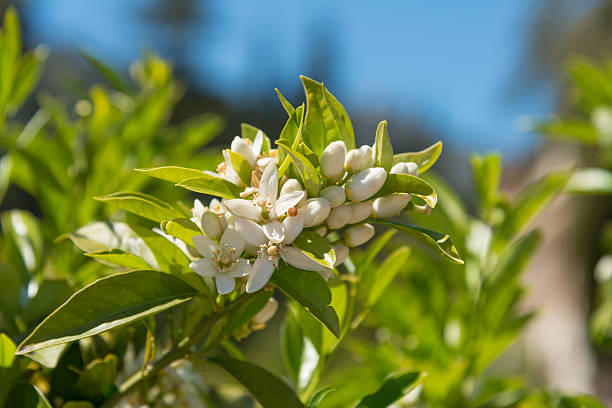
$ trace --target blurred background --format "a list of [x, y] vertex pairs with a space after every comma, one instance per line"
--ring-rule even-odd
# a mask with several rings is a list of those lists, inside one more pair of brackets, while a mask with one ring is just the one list
[[[593, 154], [587, 149], [546, 141], [528, 130], [533, 122], [571, 111], [565, 93], [568, 63], [575, 54], [603, 61], [612, 52], [612, 1], [588, 0], [533, 0], [452, 2], [388, 1], [375, 5], [345, 1], [312, 1], [295, 3], [265, 0], [254, 2], [176, 0], [120, 1], [23, 0], [14, 2], [0, 1], [0, 10], [14, 3], [22, 18], [26, 49], [44, 43], [51, 49], [41, 87], [72, 102], [87, 97], [89, 85], [102, 79], [78, 54], [81, 49], [104, 61], [127, 78], [130, 64], [151, 49], [175, 63], [175, 73], [187, 91], [171, 120], [178, 122], [203, 111], [219, 113], [226, 118], [226, 128], [213, 143], [222, 145], [239, 133], [241, 121], [263, 128], [273, 140], [277, 137], [287, 117], [274, 92], [276, 86], [295, 105], [303, 101], [300, 73], [324, 82], [351, 114], [359, 144], [371, 143], [378, 121], [388, 119], [392, 143], [398, 151], [418, 150], [442, 139], [445, 149], [436, 167], [468, 204], [474, 203], [468, 161], [471, 152], [498, 151], [504, 155], [504, 187], [512, 192], [551, 168], [589, 162]], [[556, 389], [574, 392], [596, 392], [610, 398], [612, 378], [612, 358], [592, 349], [587, 334], [587, 319], [592, 303], [593, 282], [592, 271], [600, 251], [595, 243], [601, 223], [611, 215], [609, 199], [563, 198], [542, 217], [545, 243], [526, 278], [531, 292], [525, 308], [540, 310], [523, 342], [529, 364], [542, 382]], [[28, 208], [27, 198], [17, 190], [5, 197], [1, 208]], [[37, 109], [33, 98], [19, 114], [28, 119]]]

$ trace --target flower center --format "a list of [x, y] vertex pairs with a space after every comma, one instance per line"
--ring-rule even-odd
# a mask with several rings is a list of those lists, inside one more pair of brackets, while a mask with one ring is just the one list
[[234, 258], [235, 253], [236, 255], [236, 248], [230, 248], [228, 244], [222, 244], [220, 248], [213, 251], [213, 255], [211, 259], [217, 266], [220, 271], [224, 272], [228, 272], [232, 268], [235, 263]]
[[278, 258], [280, 254], [280, 250], [282, 246], [282, 244], [278, 244], [268, 243], [269, 244], [260, 245], [260, 250], [257, 255], [263, 256], [267, 256], [269, 260], [269, 261], [274, 262], [276, 258]]

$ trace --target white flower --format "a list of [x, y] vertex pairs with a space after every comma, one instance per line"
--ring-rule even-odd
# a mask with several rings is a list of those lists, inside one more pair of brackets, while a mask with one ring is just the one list
[[320, 197], [307, 199], [304, 204], [299, 208], [300, 213], [303, 213], [304, 217], [304, 226], [306, 228], [318, 225], [324, 222], [330, 214], [331, 208], [329, 201], [327, 199]]
[[347, 182], [345, 186], [345, 190], [348, 197], [353, 201], [357, 202], [366, 200], [378, 192], [385, 183], [387, 176], [385, 169], [381, 167], [375, 167], [373, 168], [368, 168], [351, 177]]
[[372, 225], [368, 224], [362, 224], [353, 226], [346, 230], [344, 234], [344, 241], [348, 247], [356, 247], [361, 245], [365, 243], [371, 239], [374, 235], [375, 229]]
[[374, 166], [374, 154], [373, 150], [370, 146], [366, 145], [364, 145], [359, 148], [359, 150], [361, 157], [361, 170], [366, 169]]
[[333, 181], [339, 180], [344, 174], [344, 164], [346, 153], [346, 144], [342, 141], [334, 141], [325, 148], [320, 158], [320, 165], [322, 174], [329, 179]]
[[240, 257], [243, 251], [245, 245], [244, 241], [234, 228], [228, 228], [222, 236], [219, 245], [204, 235], [193, 236], [193, 244], [202, 257], [190, 264], [190, 268], [203, 277], [208, 277], [215, 278], [217, 289], [220, 294], [226, 294], [232, 292], [235, 286], [234, 278], [248, 275], [250, 270], [249, 261]]
[[220, 216], [210, 211], [206, 211], [202, 216], [201, 223], [201, 228], [207, 236], [213, 239], [218, 239], [221, 235], [223, 231], [222, 224], [220, 218]]
[[240, 179], [237, 173], [234, 169], [231, 164], [230, 158], [227, 150], [223, 150], [222, 153], [225, 160], [216, 167], [216, 173], [206, 170], [205, 169], [204, 173], [211, 175], [215, 177], [219, 177], [237, 185], [244, 185]]
[[346, 199], [346, 195], [344, 189], [338, 186], [333, 185], [325, 188], [320, 192], [320, 196], [328, 200], [332, 208], [337, 207], [344, 203]]
[[206, 210], [205, 206], [202, 203], [199, 199], [195, 199], [194, 201], [194, 205], [191, 211], [192, 212], [192, 216], [191, 221], [195, 223], [197, 226], [201, 228], [201, 220], [203, 215]]
[[232, 140], [231, 147], [232, 151], [241, 155], [245, 158], [252, 168], [254, 168], [256, 164], [258, 155], [260, 155], [263, 143], [263, 135], [262, 131], [258, 131], [253, 142], [248, 139], [237, 136]]
[[384, 218], [390, 217], [398, 214], [407, 206], [411, 199], [411, 195], [409, 194], [400, 193], [386, 196], [375, 199], [372, 205], [372, 216], [379, 219]]
[[268, 221], [275, 220], [286, 213], [290, 208], [294, 207], [304, 198], [305, 194], [303, 191], [295, 191], [282, 195], [278, 198], [278, 174], [276, 166], [274, 162], [269, 162], [264, 171], [260, 179], [258, 193], [254, 194], [252, 200], [240, 199], [231, 199], [223, 201], [225, 208], [236, 216], [256, 221]]
[[346, 155], [344, 163], [344, 167], [346, 171], [352, 174], [357, 173], [362, 170], [362, 163], [361, 154], [358, 149], [351, 149]]
[[329, 229], [337, 229], [341, 228], [347, 224], [351, 217], [351, 208], [346, 205], [342, 205], [332, 209], [326, 222]]
[[418, 165], [413, 162], [401, 162], [394, 165], [390, 170], [390, 174], [406, 174], [414, 176], [418, 176], [419, 174]]
[[351, 216], [347, 224], [353, 224], [358, 223], [365, 220], [371, 216], [372, 210], [372, 200], [368, 201], [347, 203], [351, 210]]

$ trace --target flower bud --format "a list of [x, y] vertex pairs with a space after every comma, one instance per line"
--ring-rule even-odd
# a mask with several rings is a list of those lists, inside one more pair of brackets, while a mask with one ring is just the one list
[[202, 228], [206, 235], [212, 239], [216, 239], [220, 237], [223, 231], [221, 221], [218, 215], [210, 211], [206, 211], [202, 216], [201, 223]]
[[391, 168], [390, 173], [391, 174], [406, 174], [414, 176], [418, 176], [419, 175], [418, 166], [416, 163], [412, 162], [401, 162], [396, 164]]
[[233, 214], [228, 211], [221, 215], [220, 222], [221, 220], [221, 226], [223, 230], [227, 229], [229, 225], [233, 225], [235, 218]]
[[278, 302], [274, 298], [270, 298], [267, 303], [252, 319], [252, 323], [259, 325], [263, 325], [267, 323], [274, 315], [278, 308]]
[[346, 155], [346, 144], [342, 141], [334, 141], [325, 148], [320, 158], [320, 165], [322, 174], [329, 179], [333, 181], [339, 180], [344, 175], [344, 163]]
[[328, 230], [326, 226], [324, 225], [314, 230], [316, 233], [322, 237], [326, 237], [324, 236], [326, 235]]
[[351, 208], [346, 205], [342, 205], [332, 209], [328, 218], [327, 219], [327, 225], [329, 229], [337, 229], [341, 228], [347, 224], [351, 216]]
[[351, 177], [347, 182], [345, 186], [345, 190], [348, 197], [353, 201], [357, 202], [366, 200], [378, 192], [386, 181], [387, 174], [383, 167], [375, 167], [373, 168], [368, 168]]
[[372, 216], [375, 218], [385, 218], [393, 216], [399, 214], [408, 204], [411, 199], [411, 194], [395, 194], [382, 197], [375, 199], [372, 205]]
[[344, 234], [344, 238], [345, 244], [349, 247], [354, 247], [359, 246], [365, 243], [373, 237], [375, 232], [375, 228], [370, 224], [362, 224], [353, 226], [346, 230]]
[[302, 212], [304, 216], [304, 227], [306, 228], [318, 225], [324, 222], [329, 215], [331, 210], [331, 207], [328, 200], [319, 196], [318, 198], [313, 198], [306, 200], [304, 204], [300, 208], [300, 212]]
[[282, 186], [280, 192], [280, 196], [296, 191], [304, 191], [304, 189], [301, 185], [297, 179], [292, 178], [287, 180], [286, 180]]
[[371, 147], [367, 145], [364, 145], [359, 148], [359, 152], [361, 157], [361, 170], [366, 169], [374, 166], [374, 160], [373, 151]]
[[249, 143], [246, 139], [236, 136], [232, 141], [231, 145], [230, 150], [241, 155], [245, 158], [252, 168], [254, 167], [257, 159]]
[[332, 208], [337, 207], [344, 203], [346, 199], [346, 195], [344, 189], [338, 186], [330, 186], [325, 188], [321, 191], [319, 195], [324, 198], [325, 198], [329, 201]]
[[372, 210], [372, 201], [366, 201], [362, 202], [359, 202], [346, 204], [351, 208], [351, 216], [347, 224], [354, 224], [365, 220], [370, 217]]
[[344, 165], [345, 170], [350, 173], [353, 174], [357, 173], [362, 170], [362, 163], [361, 154], [358, 149], [351, 149], [347, 154], [345, 158]]
[[333, 246], [334, 251], [336, 256], [336, 260], [334, 266], [335, 267], [336, 267], [343, 263], [346, 259], [349, 253], [349, 249], [346, 245], [340, 244]]

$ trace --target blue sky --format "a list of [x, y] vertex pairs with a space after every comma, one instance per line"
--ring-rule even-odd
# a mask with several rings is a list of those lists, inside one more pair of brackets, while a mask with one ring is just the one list
[[[294, 89], [299, 86], [298, 74], [308, 74], [307, 51], [329, 42], [334, 48], [330, 78], [321, 78], [350, 111], [372, 111], [383, 118], [389, 112], [410, 117], [418, 116], [452, 146], [465, 152], [474, 151], [499, 150], [511, 157], [520, 158], [536, 146], [537, 137], [521, 132], [516, 119], [521, 116], [543, 117], [555, 111], [556, 89], [545, 83], [510, 98], [510, 91], [525, 62], [530, 19], [542, 1], [535, 0], [475, 1], [401, 1], [369, 2], [312, 0], [301, 2], [262, 0], [256, 2], [215, 0], [206, 2], [206, 25], [193, 27], [192, 36], [185, 45], [192, 73], [197, 80], [191, 85], [206, 88], [231, 102], [267, 92], [270, 98], [274, 98], [273, 88]], [[152, 2], [142, 0], [68, 1], [29, 0], [26, 14], [35, 42], [46, 42], [52, 48], [84, 49], [121, 67], [136, 58], [146, 49], [164, 49], [168, 37], [165, 30], [144, 25], [138, 13]]]

